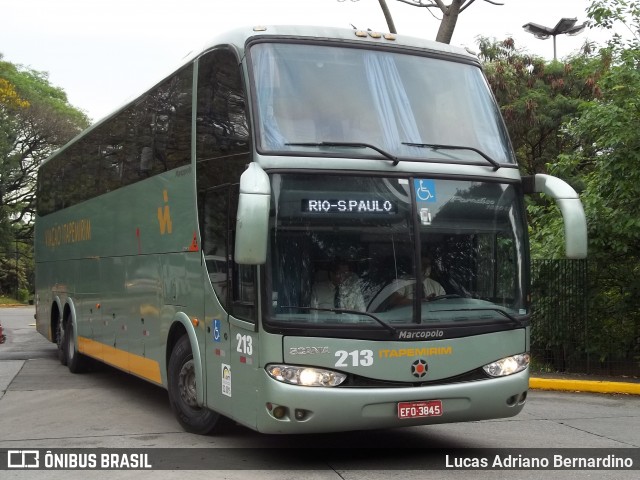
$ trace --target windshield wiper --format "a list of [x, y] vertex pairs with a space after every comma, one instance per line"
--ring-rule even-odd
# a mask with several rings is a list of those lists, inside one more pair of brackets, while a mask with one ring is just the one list
[[418, 147], [423, 148], [430, 148], [434, 150], [468, 150], [477, 153], [486, 160], [494, 166], [494, 172], [500, 168], [500, 164], [495, 160], [480, 150], [473, 147], [464, 146], [458, 145], [448, 145], [438, 144], [422, 143], [402, 142], [403, 145]]
[[396, 334], [396, 329], [392, 326], [388, 324], [376, 316], [368, 312], [347, 309], [343, 309], [333, 308], [335, 309], [327, 308], [305, 307], [297, 306], [283, 306], [280, 308], [287, 308], [307, 310], [314, 311], [320, 311], [336, 313], [347, 313], [352, 314], [363, 315], [371, 318], [394, 335]]
[[393, 162], [393, 166], [396, 166], [400, 161], [397, 157], [374, 145], [360, 142], [342, 142], [325, 141], [321, 142], [301, 142], [285, 143], [285, 145], [290, 146], [317, 147], [340, 147], [363, 148], [368, 148], [374, 150]]
[[518, 326], [523, 327], [527, 325], [525, 322], [517, 318], [511, 314], [505, 311], [498, 308], [486, 307], [480, 308], [465, 308], [455, 309], [437, 310], [437, 312], [456, 312], [467, 311], [471, 312], [480, 311], [492, 311], [500, 313], [502, 315]]

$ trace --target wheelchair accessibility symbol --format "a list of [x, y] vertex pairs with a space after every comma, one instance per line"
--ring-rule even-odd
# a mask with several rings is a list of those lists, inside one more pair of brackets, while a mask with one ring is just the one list
[[416, 194], [416, 200], [419, 202], [436, 202], [436, 195], [435, 182], [432, 180], [421, 180], [417, 179], [413, 181]]
[[214, 342], [220, 342], [221, 340], [221, 324], [220, 320], [214, 320], [213, 331], [213, 338]]

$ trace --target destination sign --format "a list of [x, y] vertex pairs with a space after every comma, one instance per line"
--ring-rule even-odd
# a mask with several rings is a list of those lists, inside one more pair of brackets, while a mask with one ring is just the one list
[[336, 199], [303, 199], [301, 203], [301, 212], [313, 214], [317, 213], [356, 214], [397, 214], [397, 207], [396, 203], [389, 200], [381, 199], [374, 199], [338, 198]]

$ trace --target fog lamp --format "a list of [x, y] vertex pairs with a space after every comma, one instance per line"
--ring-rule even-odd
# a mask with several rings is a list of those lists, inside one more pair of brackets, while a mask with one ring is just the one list
[[284, 418], [287, 412], [287, 408], [282, 406], [278, 406], [273, 409], [273, 415], [276, 419], [280, 419]]

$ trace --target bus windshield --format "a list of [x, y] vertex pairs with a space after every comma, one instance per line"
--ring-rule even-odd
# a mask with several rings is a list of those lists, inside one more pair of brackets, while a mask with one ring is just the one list
[[256, 103], [258, 148], [260, 152], [312, 156], [383, 158], [390, 156], [411, 161], [454, 162], [486, 165], [487, 160], [495, 165], [515, 163], [502, 119], [479, 67], [470, 64], [412, 54], [304, 43], [261, 43], [252, 46], [250, 52]]
[[514, 328], [527, 313], [525, 298], [525, 249], [523, 208], [513, 185], [479, 181], [337, 175], [273, 174], [272, 178], [272, 212], [270, 222], [270, 260], [266, 273], [271, 290], [267, 323], [308, 329], [319, 328], [382, 329], [386, 327], [440, 328], [490, 324], [499, 328]]

